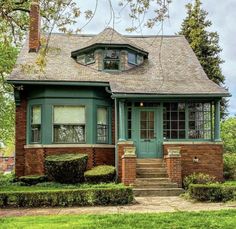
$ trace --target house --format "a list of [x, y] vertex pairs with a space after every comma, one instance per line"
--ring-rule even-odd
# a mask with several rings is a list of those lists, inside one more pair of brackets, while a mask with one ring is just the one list
[[139, 36], [123, 35], [111, 28], [106, 28], [100, 33], [96, 35], [76, 35], [52, 34], [49, 44], [50, 48], [47, 57], [47, 65], [43, 71], [28, 67], [36, 62], [40, 48], [40, 18], [38, 4], [32, 4], [29, 37], [19, 55], [16, 66], [7, 81], [15, 86], [16, 118], [16, 176], [44, 173], [44, 158], [48, 155], [64, 153], [87, 153], [89, 157], [88, 168], [102, 164], [109, 164], [117, 166], [118, 178], [127, 185], [135, 182], [137, 172], [142, 164], [147, 164], [146, 170], [152, 170], [151, 163], [156, 166], [153, 170], [158, 171], [158, 166], [164, 166], [171, 180], [181, 186], [183, 177], [194, 172], [203, 172], [214, 176], [219, 180], [223, 179], [222, 143], [220, 137], [220, 102], [223, 97], [230, 96], [227, 91], [209, 80], [185, 38], [181, 36]]

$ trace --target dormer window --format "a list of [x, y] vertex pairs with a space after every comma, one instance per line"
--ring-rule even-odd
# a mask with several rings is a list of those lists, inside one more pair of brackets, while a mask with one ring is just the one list
[[89, 52], [91, 53], [82, 54], [77, 56], [77, 62], [81, 64], [86, 65], [91, 64], [95, 62], [94, 52]]
[[103, 63], [104, 63], [104, 70], [119, 70], [120, 62], [120, 52], [119, 50], [111, 49], [106, 49], [105, 51]]
[[128, 52], [128, 63], [131, 64], [136, 65], [140, 65], [143, 61], [143, 56], [139, 55], [136, 53], [132, 52]]

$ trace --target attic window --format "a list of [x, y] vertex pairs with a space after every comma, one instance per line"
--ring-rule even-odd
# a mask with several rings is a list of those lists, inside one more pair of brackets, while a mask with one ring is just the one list
[[84, 65], [87, 65], [95, 62], [94, 52], [89, 52], [91, 53], [82, 54], [77, 56], [77, 62]]
[[107, 49], [106, 51], [105, 49], [104, 62], [104, 70], [119, 70], [120, 62], [120, 52], [119, 50], [111, 49]]
[[129, 64], [138, 65], [142, 63], [143, 61], [143, 56], [137, 54], [132, 52], [129, 52], [128, 55], [128, 62]]

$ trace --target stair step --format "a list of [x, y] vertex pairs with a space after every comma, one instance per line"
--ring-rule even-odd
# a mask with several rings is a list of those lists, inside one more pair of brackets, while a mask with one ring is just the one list
[[162, 163], [138, 163], [136, 164], [137, 168], [165, 168], [165, 165]]
[[156, 173], [140, 173], [142, 174], [137, 173], [137, 178], [164, 178], [168, 177], [168, 174], [165, 172], [162, 173], [160, 172]]
[[144, 182], [159, 183], [168, 183], [172, 181], [168, 178], [137, 178], [136, 181], [139, 182]]
[[134, 186], [136, 188], [178, 188], [178, 184], [176, 183], [157, 183], [159, 184], [151, 183], [136, 183], [135, 181]]
[[135, 160], [137, 161], [135, 162], [140, 163], [164, 163], [163, 159], [141, 159], [139, 158]]
[[151, 173], [167, 173], [166, 168], [137, 168], [137, 170], [136, 170], [138, 174]]
[[180, 188], [134, 188], [133, 191], [135, 196], [144, 196], [142, 197], [149, 196], [178, 196], [183, 193], [184, 193], [184, 190]]

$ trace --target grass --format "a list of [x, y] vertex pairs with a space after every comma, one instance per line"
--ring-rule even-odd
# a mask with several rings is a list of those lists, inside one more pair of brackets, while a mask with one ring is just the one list
[[190, 229], [194, 228], [198, 229], [205, 228], [209, 229], [228, 228], [235, 228], [236, 222], [236, 210], [224, 210], [220, 211], [196, 212], [156, 213], [158, 214], [124, 214], [90, 215], [68, 215], [46, 216], [21, 217], [5, 218], [0, 219], [1, 229], [22, 228], [26, 229], [43, 228], [53, 229], [54, 228], [60, 229], [61, 228], [87, 228], [92, 229], [117, 228], [121, 229], [142, 228], [146, 228], [150, 229], [154, 228], [163, 229], [167, 228], [170, 229], [174, 228], [179, 229], [185, 228]]

